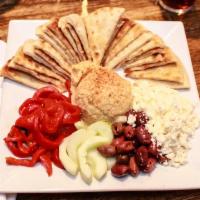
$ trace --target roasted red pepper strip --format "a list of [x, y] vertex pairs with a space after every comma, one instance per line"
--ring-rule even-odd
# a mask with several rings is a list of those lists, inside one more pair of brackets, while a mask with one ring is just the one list
[[23, 130], [21, 130], [15, 126], [13, 126], [10, 131], [8, 135], [4, 140], [6, 143], [11, 152], [16, 156], [21, 157], [26, 157], [32, 155], [32, 154], [36, 149], [36, 143], [30, 140], [30, 136], [29, 138], [25, 135]]
[[40, 156], [40, 160], [43, 165], [45, 168], [49, 177], [50, 176], [52, 175], [52, 162], [50, 158], [50, 155], [48, 154], [44, 154]]
[[52, 152], [52, 157], [51, 158], [54, 164], [58, 167], [62, 169], [64, 169], [64, 168], [59, 158], [59, 152], [58, 148], [56, 149]]
[[41, 101], [37, 99], [30, 98], [28, 99], [20, 106], [19, 110], [19, 114], [23, 116], [26, 115], [30, 114], [31, 113], [39, 107], [40, 107], [42, 102]]
[[49, 99], [60, 100], [69, 101], [71, 100], [67, 97], [61, 94], [58, 90], [51, 86], [46, 86], [48, 87], [44, 87], [36, 91], [36, 92], [33, 97], [35, 99]]
[[73, 124], [78, 121], [80, 120], [81, 116], [81, 109], [77, 106], [71, 104], [67, 102], [63, 102], [64, 109], [66, 110], [66, 111], [63, 118], [63, 124]]
[[53, 149], [57, 148], [62, 141], [65, 136], [66, 135], [59, 135], [58, 138], [57, 138], [53, 140], [51, 140], [44, 136], [40, 130], [35, 130], [34, 135], [35, 139], [39, 145], [40, 144], [43, 147], [49, 150], [52, 149]]
[[41, 148], [39, 149], [33, 154], [32, 159], [18, 159], [11, 157], [7, 157], [6, 159], [6, 163], [10, 165], [19, 165], [23, 166], [30, 167], [34, 166], [36, 164], [40, 157], [45, 151], [45, 149]]
[[41, 122], [42, 124], [42, 130], [47, 134], [55, 134], [62, 123], [63, 117], [65, 112], [63, 106], [59, 104], [54, 104], [56, 103], [52, 100], [47, 102], [46, 102], [45, 106], [44, 110], [45, 108], [44, 116]]

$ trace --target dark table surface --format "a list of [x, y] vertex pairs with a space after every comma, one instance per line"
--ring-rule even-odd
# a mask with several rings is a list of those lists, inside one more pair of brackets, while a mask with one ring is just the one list
[[[193, 67], [197, 84], [199, 93], [200, 93], [200, 0], [197, 0], [193, 11], [180, 18], [163, 11], [159, 6], [155, 4], [155, 0], [89, 0], [89, 11], [105, 6], [121, 6], [130, 11], [130, 15], [135, 19], [156, 20], [181, 20], [184, 24], [193, 65]], [[0, 39], [5, 40], [6, 42], [8, 24], [10, 19], [47, 19], [53, 16], [60, 16], [75, 12], [81, 13], [81, 0], [23, 0], [16, 1], [17, 3], [13, 5], [13, 0], [7, 0], [7, 4], [0, 8]], [[34, 199], [41, 200], [45, 199], [50, 200], [64, 200], [62, 199], [72, 200], [76, 199], [79, 200], [83, 199], [98, 200], [108, 199], [109, 200], [133, 200], [169, 200], [173, 199], [178, 200], [200, 200], [200, 190], [189, 190], [187, 191], [144, 192], [132, 192], [90, 193], [62, 194], [19, 194], [17, 197], [18, 200], [32, 200]], [[0, 0], [0, 6], [4, 3]]]

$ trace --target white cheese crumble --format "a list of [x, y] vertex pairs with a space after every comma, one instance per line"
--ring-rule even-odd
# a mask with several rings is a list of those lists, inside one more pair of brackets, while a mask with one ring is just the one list
[[162, 148], [162, 152], [170, 159], [168, 163], [169, 165], [177, 167], [186, 163], [187, 159], [187, 153], [190, 148], [189, 145], [189, 139], [195, 131], [199, 125], [200, 121], [199, 116], [195, 112], [195, 106], [185, 97], [175, 90], [163, 86], [157, 85], [151, 85], [146, 82], [141, 83], [135, 83], [132, 88], [133, 102], [133, 109], [136, 111], [144, 111], [149, 118], [149, 120], [146, 125], [147, 130], [154, 136]]
[[127, 118], [127, 124], [132, 125], [134, 128], [136, 126], [135, 121], [136, 123], [136, 116], [135, 116], [131, 114], [129, 114]]

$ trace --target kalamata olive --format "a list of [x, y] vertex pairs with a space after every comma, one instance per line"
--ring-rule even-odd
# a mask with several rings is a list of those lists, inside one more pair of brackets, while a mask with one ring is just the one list
[[146, 166], [148, 158], [148, 151], [146, 147], [145, 146], [141, 146], [137, 149], [136, 150], [136, 160], [138, 165], [142, 167], [145, 166]]
[[144, 125], [147, 123], [148, 119], [148, 118], [145, 113], [141, 111], [142, 112], [137, 112], [136, 115], [136, 124], [137, 126]]
[[123, 136], [119, 136], [121, 137], [114, 138], [112, 141], [112, 145], [116, 146], [123, 142], [124, 140], [125, 142], [125, 137]]
[[120, 154], [116, 156], [116, 162], [119, 164], [128, 164], [129, 162], [129, 156], [124, 154], [125, 155]]
[[128, 174], [129, 170], [129, 166], [128, 165], [120, 164], [115, 164], [111, 169], [112, 175], [118, 177], [122, 177]]
[[136, 134], [137, 140], [138, 140], [140, 144], [146, 145], [151, 143], [151, 136], [147, 130], [146, 130], [144, 126], [140, 126], [136, 128]]
[[112, 129], [114, 136], [118, 136], [124, 133], [124, 125], [122, 123], [118, 122], [112, 124]]
[[151, 173], [155, 168], [156, 164], [156, 159], [152, 158], [148, 158], [146, 166], [143, 168], [143, 172], [147, 173]]
[[139, 170], [140, 171], [136, 161], [136, 159], [133, 155], [130, 159], [129, 164], [129, 171], [132, 176], [136, 176], [139, 174]]
[[130, 125], [127, 125], [124, 129], [124, 134], [126, 138], [126, 139], [130, 140], [134, 138], [136, 131], [135, 132], [136, 129]]
[[151, 142], [147, 149], [148, 149], [148, 153], [155, 157], [156, 158], [157, 158], [159, 153], [158, 152], [157, 142]]
[[134, 145], [132, 141], [125, 141], [116, 146], [117, 152], [117, 153], [121, 154], [125, 154], [130, 153], [135, 149]]
[[114, 145], [110, 144], [104, 144], [106, 145], [101, 145], [103, 146], [98, 147], [98, 151], [105, 157], [112, 157], [116, 155], [116, 147]]

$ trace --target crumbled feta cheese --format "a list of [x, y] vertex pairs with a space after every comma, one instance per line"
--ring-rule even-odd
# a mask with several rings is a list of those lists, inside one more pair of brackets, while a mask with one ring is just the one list
[[128, 115], [127, 124], [134, 126], [133, 127], [137, 126], [136, 125], [135, 123], [136, 121], [136, 116], [135, 116], [131, 114]]
[[195, 131], [195, 129], [200, 125], [200, 120], [198, 116], [194, 111], [195, 107], [187, 98], [183, 97], [180, 93], [175, 90], [163, 86], [157, 85], [151, 85], [146, 82], [142, 83], [133, 85], [132, 93], [133, 97], [133, 109], [137, 111], [144, 111], [149, 118], [149, 120], [146, 126], [147, 130], [154, 136], [162, 148], [162, 153], [166, 154], [166, 155], [170, 160], [168, 163], [169, 165], [177, 167], [181, 165], [186, 163], [187, 157], [187, 153], [190, 148], [189, 145], [189, 139]]

